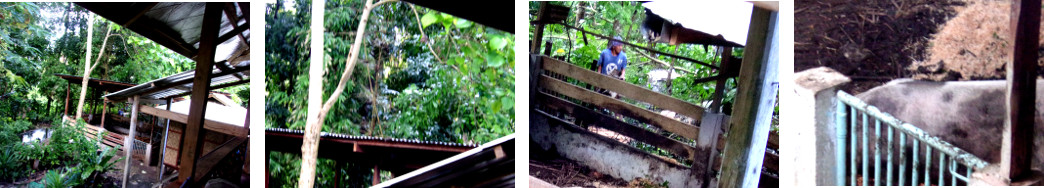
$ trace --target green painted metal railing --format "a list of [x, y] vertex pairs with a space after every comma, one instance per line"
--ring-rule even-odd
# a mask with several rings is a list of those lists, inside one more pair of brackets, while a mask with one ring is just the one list
[[[903, 122], [889, 114], [883, 112], [878, 109], [843, 91], [838, 91], [837, 95], [836, 122], [835, 130], [837, 134], [836, 161], [838, 165], [835, 172], [837, 185], [860, 185], [869, 186], [871, 181], [873, 186], [899, 186], [936, 185], [967, 185], [968, 177], [974, 170], [979, 170], [988, 165], [985, 161], [908, 123]], [[932, 168], [932, 153], [939, 153], [937, 168]], [[882, 179], [882, 149], [885, 153], [885, 177]], [[881, 139], [881, 123], [886, 124], [885, 139]], [[898, 133], [898, 143], [893, 142], [893, 133], [896, 129]], [[938, 174], [932, 183], [931, 170], [936, 170]], [[950, 182], [945, 181], [944, 171], [949, 171]], [[869, 162], [871, 151], [873, 155], [873, 169]], [[923, 161], [918, 153], [923, 144]], [[913, 155], [907, 156], [908, 143]], [[910, 177], [905, 176], [907, 168], [911, 170]], [[868, 143], [872, 143], [873, 151], [868, 150]], [[898, 156], [892, 156], [894, 151], [898, 151]], [[873, 121], [872, 130], [868, 130], [871, 126], [869, 121]], [[907, 164], [908, 158], [912, 158], [912, 163]], [[922, 174], [924, 182], [918, 181]], [[897, 177], [892, 175], [898, 169]], [[862, 181], [858, 181], [857, 177], [862, 177]], [[911, 141], [907, 143], [907, 136]], [[923, 169], [923, 174], [918, 171]], [[964, 173], [958, 173], [963, 169]]]

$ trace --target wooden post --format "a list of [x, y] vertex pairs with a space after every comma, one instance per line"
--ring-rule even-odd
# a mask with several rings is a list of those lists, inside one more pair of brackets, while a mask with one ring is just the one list
[[1013, 181], [1023, 177], [1031, 171], [1034, 130], [1035, 107], [1038, 49], [1041, 9], [1041, 0], [1015, 0], [1012, 5], [1011, 28], [1014, 41], [1012, 48], [1013, 60], [1007, 63], [1007, 104], [1001, 152], [1001, 173]]
[[372, 185], [376, 185], [380, 183], [380, 172], [379, 168], [377, 164], [374, 164], [373, 170], [372, 181]]
[[715, 85], [715, 89], [711, 96], [712, 102], [709, 108], [711, 112], [719, 113], [722, 112], [721, 106], [723, 90], [725, 90], [726, 84], [729, 77], [725, 76], [727, 70], [725, 69], [727, 63], [730, 58], [732, 49], [731, 47], [724, 47], [720, 53], [720, 62], [718, 66], [722, 68], [718, 70], [718, 77]]
[[[165, 129], [163, 134], [163, 138], [161, 148], [161, 152], [159, 165], [160, 167], [160, 171], [158, 172], [159, 180], [164, 180], [163, 175], [165, 171], [165, 150], [166, 152], [169, 130], [170, 126], [169, 128], [170, 119], [168, 118], [163, 118], [166, 119], [165, 125]], [[172, 98], [167, 98], [166, 101], [166, 110], [170, 111], [172, 102]]]
[[107, 108], [106, 100], [102, 102], [103, 108], [102, 113], [100, 126], [103, 127], [104, 127], [105, 123]]
[[757, 187], [759, 180], [767, 142], [772, 113], [778, 87], [777, 75], [778, 71], [778, 29], [777, 20], [778, 12], [774, 12], [760, 8], [754, 8], [752, 16], [744, 58], [739, 75], [738, 93], [735, 99], [736, 103], [724, 151], [721, 174], [718, 183], [718, 187], [728, 188], [735, 187]]
[[[210, 88], [211, 75], [216, 48], [219, 43], [217, 40], [219, 33], [221, 17], [221, 12], [225, 3], [215, 3], [211, 2], [206, 4], [200, 38], [200, 45], [198, 54], [195, 58], [196, 63], [195, 74], [193, 82], [188, 120], [183, 133], [184, 137], [181, 159], [180, 170], [178, 181], [183, 182], [195, 173], [196, 161], [199, 158], [204, 140], [205, 131], [203, 128], [207, 102], [206, 101]], [[202, 177], [195, 177], [192, 181], [198, 181]]]
[[[68, 110], [70, 95], [71, 87], [71, 83], [67, 83], [67, 91], [65, 101], [65, 107], [63, 111], [63, 116], [68, 116]], [[64, 120], [64, 117], [63, 118]]]
[[537, 25], [535, 28], [533, 37], [531, 45], [530, 54], [538, 54], [542, 43], [542, 37], [545, 24], [543, 20], [548, 18], [544, 17], [547, 8], [545, 7], [549, 4], [546, 2], [541, 2], [540, 7], [537, 14], [538, 16], [536, 21]]
[[697, 152], [694, 156], [692, 168], [693, 172], [704, 182], [703, 185], [704, 188], [709, 187], [709, 183], [712, 176], [714, 160], [718, 153], [716, 146], [721, 131], [721, 127], [726, 120], [726, 116], [723, 114], [706, 111], [700, 121], [700, 129], [699, 136], [697, 140]]
[[125, 161], [123, 177], [122, 182], [122, 187], [127, 187], [129, 178], [129, 172], [131, 171], [130, 164], [132, 160], [131, 157], [133, 150], [134, 139], [136, 130], [135, 129], [137, 121], [137, 115], [139, 103], [139, 96], [136, 95], [131, 98], [131, 101], [129, 101], [132, 105], [131, 117], [130, 121], [130, 132], [128, 136], [124, 138], [124, 146], [125, 156], [124, 161]]

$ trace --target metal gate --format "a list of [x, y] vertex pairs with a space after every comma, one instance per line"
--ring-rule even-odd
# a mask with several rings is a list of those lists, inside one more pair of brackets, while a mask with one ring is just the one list
[[[836, 160], [842, 162], [835, 169], [837, 181], [843, 185], [888, 186], [947, 185], [967, 185], [968, 178], [974, 171], [979, 170], [988, 165], [985, 161], [908, 123], [903, 122], [889, 114], [885, 113], [853, 96], [843, 91], [838, 91], [837, 96], [838, 100], [836, 122], [837, 139]], [[937, 154], [937, 163], [933, 164], [933, 154]], [[882, 133], [882, 122], [886, 131]], [[884, 161], [884, 167], [882, 167], [882, 156]], [[908, 155], [907, 150], [913, 150]], [[882, 178], [882, 168], [885, 174]]]

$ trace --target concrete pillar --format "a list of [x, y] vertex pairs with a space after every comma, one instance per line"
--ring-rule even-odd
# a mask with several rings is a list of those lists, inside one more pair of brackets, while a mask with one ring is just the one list
[[[794, 174], [792, 185], [797, 187], [812, 186], [840, 185], [844, 182], [844, 178], [835, 174], [837, 167], [842, 167], [843, 155], [838, 155], [836, 145], [836, 138], [846, 135], [836, 135], [835, 124], [835, 118], [837, 105], [836, 94], [838, 87], [851, 81], [850, 79], [834, 70], [824, 67], [819, 67], [795, 73], [795, 86], [793, 92], [797, 99], [793, 102], [795, 111], [790, 114], [798, 120], [796, 126], [790, 127], [790, 131], [780, 131], [781, 137], [791, 138], [788, 143], [780, 146], [780, 153], [787, 153], [791, 155], [781, 155], [781, 170], [781, 174]], [[793, 171], [788, 173], [782, 171]]]

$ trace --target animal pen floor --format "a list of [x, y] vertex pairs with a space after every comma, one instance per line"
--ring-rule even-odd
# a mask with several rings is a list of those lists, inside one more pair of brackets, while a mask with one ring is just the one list
[[[1009, 24], [1010, 2], [991, 0], [901, 0], [889, 1], [797, 0], [795, 4], [795, 72], [822, 66], [830, 67], [851, 78], [852, 82], [843, 86], [843, 90], [856, 94], [898, 78], [910, 78], [941, 81], [970, 80], [989, 80], [1004, 79], [1005, 74], [1004, 62], [1010, 58]], [[1044, 73], [1044, 66], [1037, 72]]]
[[[132, 160], [131, 163], [131, 171], [130, 179], [126, 187], [141, 188], [146, 188], [153, 187], [153, 184], [157, 183], [159, 179], [158, 176], [159, 166], [146, 166], [143, 162]], [[105, 175], [118, 180], [123, 178], [124, 166], [125, 161], [121, 161], [116, 164], [116, 169], [108, 171]], [[171, 173], [167, 173], [168, 177]]]

